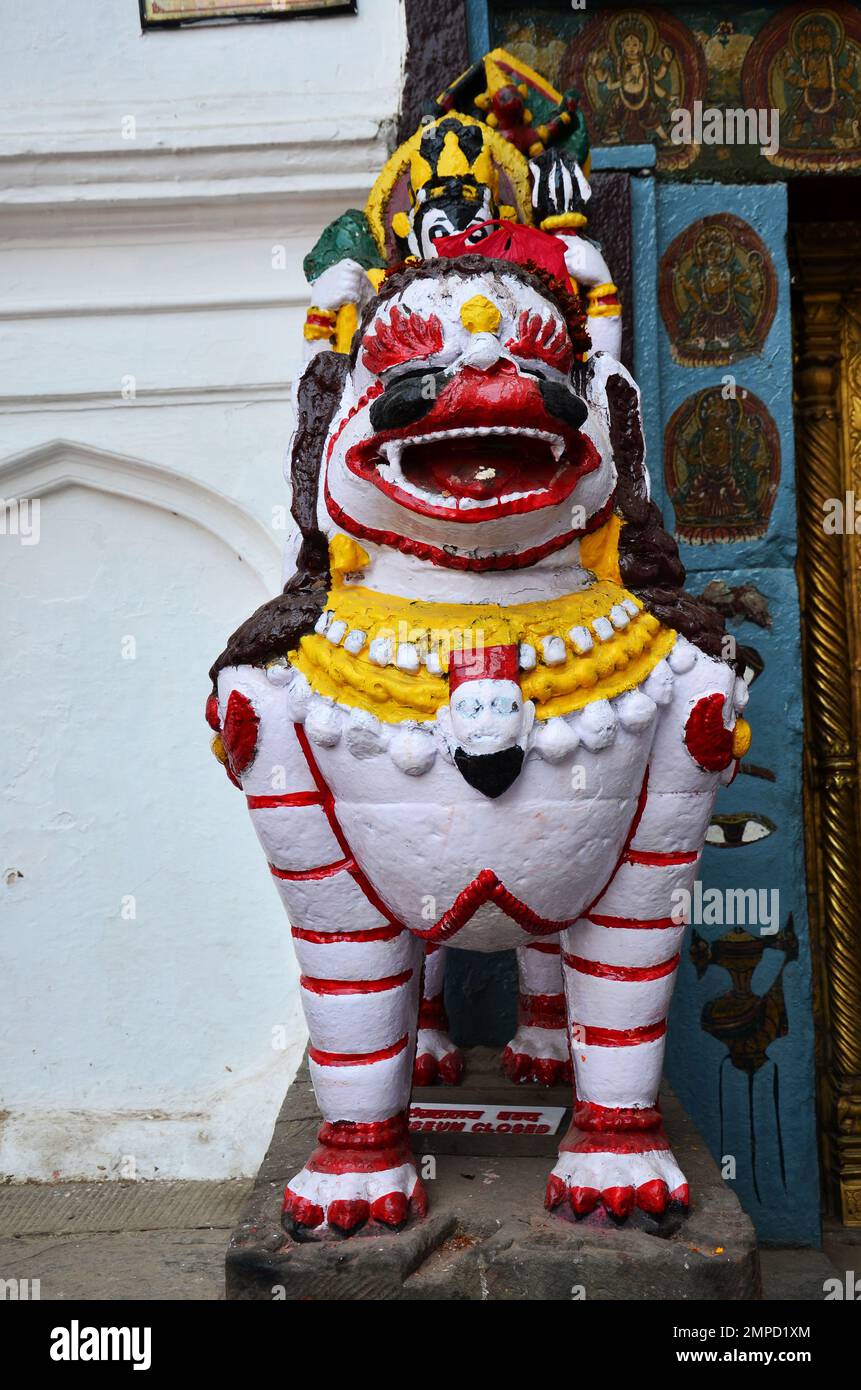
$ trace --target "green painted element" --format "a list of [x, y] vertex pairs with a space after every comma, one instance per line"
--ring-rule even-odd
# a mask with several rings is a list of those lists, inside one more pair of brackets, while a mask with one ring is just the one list
[[[581, 166], [585, 163], [590, 151], [590, 143], [584, 115], [578, 104], [575, 126], [564, 142], [560, 142], [562, 147], [570, 153]], [[569, 89], [563, 96], [573, 96], [579, 101], [578, 93], [573, 89]]]
[[304, 273], [309, 283], [313, 283], [324, 271], [341, 260], [351, 259], [357, 262], [366, 270], [385, 268], [385, 262], [381, 256], [364, 212], [357, 209], [349, 209], [325, 228], [312, 249], [306, 256], [303, 262]]

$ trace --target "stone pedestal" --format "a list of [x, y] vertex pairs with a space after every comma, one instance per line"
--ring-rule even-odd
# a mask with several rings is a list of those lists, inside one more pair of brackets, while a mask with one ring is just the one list
[[[284, 1184], [309, 1156], [320, 1121], [305, 1064], [287, 1094], [253, 1192], [232, 1237], [226, 1259], [227, 1299], [272, 1301], [357, 1299], [434, 1300], [746, 1300], [760, 1298], [759, 1264], [754, 1229], [681, 1106], [665, 1088], [661, 1098], [668, 1136], [692, 1190], [694, 1204], [687, 1218], [673, 1213], [657, 1222], [639, 1213], [622, 1227], [603, 1213], [575, 1223], [543, 1210], [544, 1189], [567, 1118], [556, 1135], [414, 1134], [415, 1153], [432, 1156], [437, 1176], [426, 1181], [430, 1209], [426, 1220], [413, 1222], [398, 1234], [382, 1234], [375, 1227], [347, 1239], [295, 1243], [280, 1227], [280, 1211]], [[570, 1089], [517, 1086], [500, 1076], [496, 1053], [478, 1047], [467, 1052], [467, 1074], [460, 1088], [435, 1087], [415, 1090], [415, 1101], [552, 1106], [570, 1106]]]

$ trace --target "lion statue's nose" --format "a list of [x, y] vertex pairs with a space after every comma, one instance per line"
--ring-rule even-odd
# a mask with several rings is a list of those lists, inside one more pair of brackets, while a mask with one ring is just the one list
[[486, 371], [498, 362], [503, 353], [503, 349], [497, 336], [490, 332], [477, 332], [472, 334], [468, 344], [458, 360], [457, 365], [470, 367]]
[[471, 336], [468, 344], [459, 359], [458, 365], [469, 366], [481, 370], [487, 370], [498, 361], [503, 351], [497, 335], [502, 316], [498, 307], [484, 295], [477, 294], [463, 303], [460, 312], [461, 322]]

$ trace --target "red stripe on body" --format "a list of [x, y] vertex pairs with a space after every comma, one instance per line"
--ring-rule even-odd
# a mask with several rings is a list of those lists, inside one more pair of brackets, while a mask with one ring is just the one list
[[404, 1051], [409, 1041], [409, 1034], [405, 1034], [398, 1041], [388, 1047], [369, 1053], [357, 1054], [325, 1052], [313, 1047], [308, 1048], [308, 1057], [318, 1065], [335, 1067], [344, 1066], [369, 1065], [392, 1058]]
[[313, 779], [321, 795], [321, 803], [331, 829], [344, 853], [350, 861], [350, 874], [367, 899], [381, 914], [390, 925], [399, 927], [403, 926], [379, 896], [359, 866], [355, 863], [350, 846], [336, 816], [334, 798], [318, 766], [305, 731], [301, 724], [295, 723], [294, 730]]
[[604, 979], [628, 982], [642, 982], [660, 979], [672, 973], [676, 968], [680, 959], [680, 953], [653, 966], [632, 967], [605, 963], [579, 957], [566, 952], [563, 956], [563, 964], [580, 973]]
[[630, 850], [626, 857], [626, 862], [651, 867], [657, 867], [695, 863], [699, 857], [699, 851], [680, 852], [670, 852], [666, 853]]
[[[491, 869], [483, 869], [459, 894], [450, 908], [428, 929], [411, 931], [419, 939], [439, 945], [455, 935], [483, 904], [491, 900], [523, 930], [533, 936], [558, 935], [584, 916], [600, 925], [616, 925], [655, 926], [663, 923], [628, 923], [626, 919], [603, 919], [588, 917], [591, 908], [606, 892], [623, 862], [639, 826], [646, 805], [648, 790], [648, 767], [643, 780], [634, 814], [618, 859], [606, 882], [588, 907], [576, 918], [557, 920], [543, 918], [505, 888]], [[336, 865], [295, 875], [298, 879], [324, 877], [345, 867], [367, 899], [392, 926], [403, 927], [373, 887], [354, 858], [349, 844], [337, 818], [334, 799], [316, 761], [304, 728], [296, 722], [294, 729], [313, 779], [321, 795], [321, 804], [330, 826], [346, 858]], [[279, 877], [292, 877], [284, 871], [276, 871]], [[680, 925], [668, 919], [664, 925]]]
[[320, 979], [304, 976], [300, 976], [300, 986], [308, 991], [320, 995], [339, 995], [380, 993], [400, 987], [411, 979], [413, 974], [412, 969], [408, 969], [397, 975], [366, 981]]
[[268, 795], [248, 795], [246, 798], [249, 809], [263, 809], [285, 807], [299, 807], [322, 804], [322, 798], [319, 792], [304, 791], [291, 793]]
[[412, 1159], [406, 1112], [385, 1120], [373, 1122], [354, 1122], [346, 1121], [324, 1122], [318, 1133], [318, 1145], [306, 1164], [308, 1171], [335, 1174], [351, 1172], [366, 1173], [400, 1167]]
[[287, 881], [313, 881], [325, 879], [345, 869], [350, 869], [355, 866], [352, 858], [346, 858], [328, 865], [318, 866], [305, 870], [289, 870], [281, 869], [270, 863], [269, 868], [273, 876], [279, 879]]

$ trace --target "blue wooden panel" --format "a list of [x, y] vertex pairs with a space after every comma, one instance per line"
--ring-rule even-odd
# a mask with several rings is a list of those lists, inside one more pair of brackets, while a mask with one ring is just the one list
[[[765, 667], [753, 686], [749, 712], [755, 738], [748, 761], [772, 774], [776, 780], [741, 775], [719, 795], [715, 816], [748, 817], [748, 830], [775, 827], [764, 839], [734, 847], [706, 847], [701, 872], [703, 887], [722, 889], [725, 920], [732, 888], [778, 894], [780, 930], [792, 919], [795, 937], [783, 952], [756, 922], [744, 928], [757, 945], [745, 944], [727, 921], [698, 925], [703, 972], [700, 977], [687, 951], [674, 1003], [667, 1058], [667, 1073], [716, 1155], [736, 1159], [736, 1187], [763, 1240], [816, 1243], [819, 1233], [819, 1186], [815, 1123], [811, 981], [803, 845], [802, 777], [803, 719], [799, 617], [794, 564], [796, 544], [789, 284], [786, 250], [786, 187], [658, 184], [655, 189], [658, 265], [671, 241], [699, 219], [726, 212], [744, 220], [763, 241], [776, 275], [777, 305], [763, 349], [724, 366], [687, 367], [674, 360], [661, 312], [656, 312], [658, 369], [652, 366], [654, 320], [647, 315], [637, 324], [638, 356], [659, 379], [661, 429], [665, 430], [675, 410], [692, 395], [731, 376], [762, 401], [777, 426], [782, 459], [777, 495], [765, 536], [743, 540], [681, 546], [691, 591], [700, 592], [712, 581], [754, 585], [768, 606], [771, 627], [730, 620], [728, 630], [737, 641], [757, 649]], [[671, 530], [675, 512], [653, 448], [650, 461], [655, 492]], [[654, 286], [654, 255], [635, 237], [640, 259], [636, 276]], [[718, 955], [734, 964], [704, 962], [719, 939]], [[787, 1032], [760, 1048], [767, 1034]], [[742, 963], [759, 959], [752, 976]], [[786, 1018], [780, 1018], [780, 986]]]
[[[776, 500], [766, 535], [760, 539], [724, 545], [682, 545], [682, 559], [689, 570], [705, 570], [739, 565], [768, 567], [795, 563], [796, 533], [791, 365], [792, 361], [789, 280], [786, 246], [787, 194], [785, 184], [748, 186], [659, 184], [657, 195], [658, 255], [659, 259], [677, 235], [699, 219], [723, 212], [744, 220], [762, 240], [769, 253], [777, 281], [777, 308], [763, 351], [723, 366], [683, 368], [672, 359], [668, 335], [661, 314], [657, 314], [662, 404], [665, 424], [682, 402], [694, 392], [720, 385], [730, 375], [737, 380], [737, 389], [751, 391], [764, 403], [778, 430], [781, 453], [781, 476]], [[654, 458], [651, 465], [654, 482], [660, 466]], [[673, 521], [672, 507], [667, 520]]]

